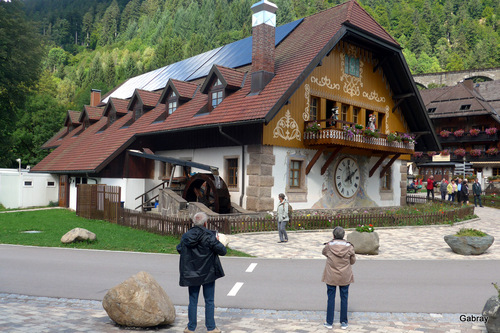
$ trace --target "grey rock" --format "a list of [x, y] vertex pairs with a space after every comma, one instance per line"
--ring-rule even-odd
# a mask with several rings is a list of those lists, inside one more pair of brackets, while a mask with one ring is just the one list
[[500, 333], [500, 300], [498, 296], [493, 296], [489, 298], [484, 307], [481, 315], [488, 317], [488, 320], [485, 325], [488, 333]]
[[130, 327], [153, 327], [161, 325], [169, 325], [174, 323], [176, 316], [175, 307], [167, 294], [150, 274], [146, 272], [140, 272], [122, 283], [110, 289], [103, 298], [103, 307], [111, 319], [119, 325]]
[[465, 236], [446, 235], [444, 238], [445, 242], [449, 245], [453, 252], [464, 255], [479, 255], [483, 253], [492, 245], [494, 241], [494, 237], [489, 235], [483, 237]]
[[74, 228], [61, 237], [61, 242], [66, 244], [78, 241], [95, 241], [97, 236], [93, 233], [85, 229], [81, 228]]
[[379, 249], [379, 235], [375, 232], [363, 232], [353, 231], [347, 235], [346, 240], [352, 244], [353, 244], [356, 254], [378, 255]]

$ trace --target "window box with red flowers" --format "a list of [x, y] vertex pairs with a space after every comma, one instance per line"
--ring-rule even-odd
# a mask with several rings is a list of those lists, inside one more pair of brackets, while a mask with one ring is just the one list
[[428, 151], [427, 154], [430, 158], [431, 157], [437, 154], [435, 151]]
[[465, 156], [466, 152], [465, 149], [461, 148], [459, 148], [455, 150], [454, 153], [457, 156], [461, 156], [461, 157]]
[[487, 135], [495, 135], [497, 132], [497, 128], [493, 127], [494, 128], [487, 128], [485, 131]]
[[451, 133], [451, 132], [446, 130], [442, 130], [439, 134], [440, 136], [444, 138], [448, 138]]
[[468, 153], [472, 156], [477, 157], [481, 156], [482, 153], [481, 150], [477, 149], [473, 149]]
[[462, 129], [460, 129], [458, 130], [453, 133], [455, 137], [462, 137], [464, 135], [465, 131]]
[[414, 157], [417, 158], [421, 158], [423, 155], [423, 153], [421, 152], [414, 152]]
[[487, 154], [491, 156], [497, 155], [499, 152], [500, 151], [496, 148], [488, 148], [490, 149], [486, 150], [486, 154]]
[[480, 130], [478, 129], [474, 129], [474, 128], [470, 130], [469, 133], [472, 136], [478, 136], [480, 132]]
[[443, 156], [447, 156], [450, 155], [450, 151], [448, 149], [444, 149], [446, 150], [441, 151], [441, 155]]

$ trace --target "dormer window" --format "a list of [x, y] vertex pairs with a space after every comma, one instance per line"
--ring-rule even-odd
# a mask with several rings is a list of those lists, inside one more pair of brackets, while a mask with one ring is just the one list
[[460, 107], [460, 111], [470, 110], [471, 105], [469, 104], [465, 104], [467, 105], [461, 105]]
[[427, 111], [429, 112], [427, 113], [433, 113], [437, 110], [436, 109], [435, 107], [431, 108], [430, 107]]
[[168, 105], [167, 103], [168, 109], [168, 115], [172, 114], [177, 108], [178, 102], [178, 98], [174, 91], [172, 91], [167, 101], [168, 101]]
[[222, 101], [224, 97], [224, 88], [220, 80], [218, 78], [212, 87], [211, 96], [211, 103], [212, 109], [215, 109]]

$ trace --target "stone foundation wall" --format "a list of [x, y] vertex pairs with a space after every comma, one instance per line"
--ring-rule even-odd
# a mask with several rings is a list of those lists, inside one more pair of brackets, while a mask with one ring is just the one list
[[246, 209], [253, 211], [272, 211], [274, 207], [274, 200], [272, 197], [272, 189], [274, 185], [274, 178], [272, 175], [272, 169], [275, 164], [275, 158], [272, 146], [254, 145], [250, 145], [246, 148], [249, 155], [249, 163], [246, 170], [248, 177], [248, 185], [246, 189]]

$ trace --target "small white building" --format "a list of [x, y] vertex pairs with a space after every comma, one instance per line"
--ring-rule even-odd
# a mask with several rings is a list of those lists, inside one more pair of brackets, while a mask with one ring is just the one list
[[53, 202], [58, 202], [58, 176], [45, 173], [31, 173], [26, 169], [0, 169], [0, 203], [6, 208], [23, 208], [39, 206], [46, 206]]

